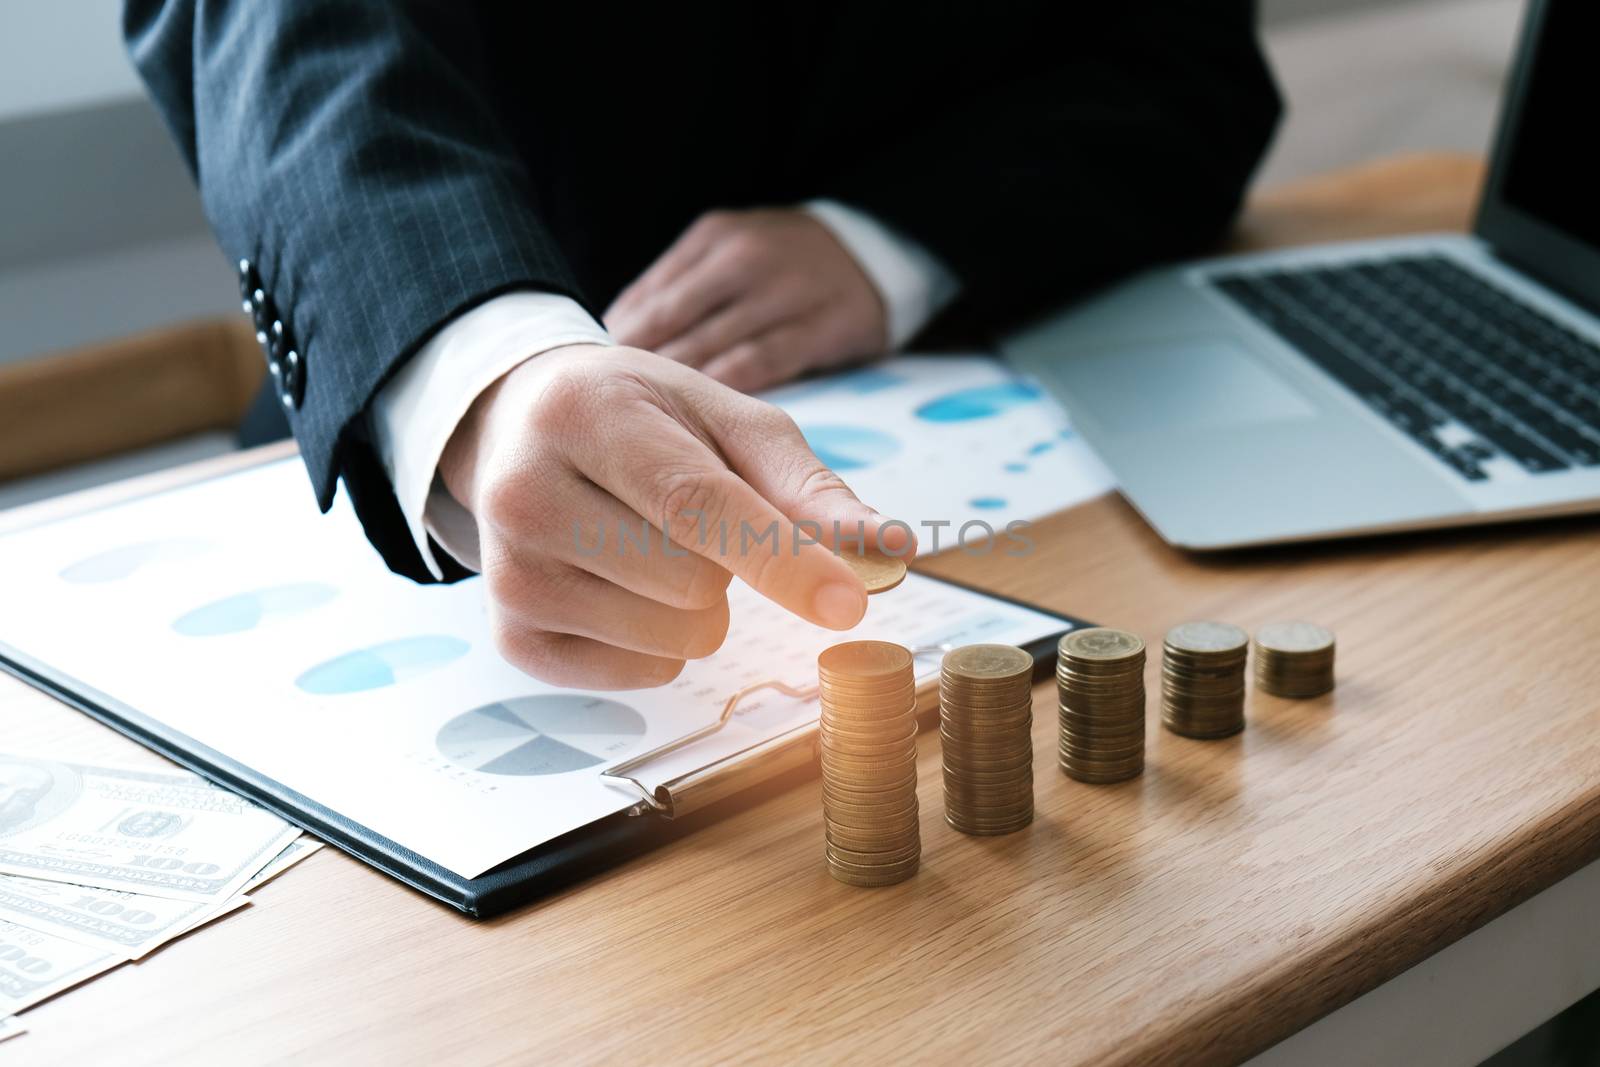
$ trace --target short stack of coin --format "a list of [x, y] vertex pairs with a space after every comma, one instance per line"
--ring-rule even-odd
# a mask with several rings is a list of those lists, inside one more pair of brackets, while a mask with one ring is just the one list
[[1143, 771], [1145, 730], [1144, 642], [1134, 634], [1107, 628], [1092, 628], [1068, 633], [1059, 642], [1057, 675], [1060, 703], [1059, 763], [1064, 773], [1077, 780], [1090, 783], [1111, 783], [1135, 777]]
[[1335, 639], [1333, 633], [1322, 627], [1308, 622], [1290, 621], [1267, 624], [1257, 629], [1254, 640], [1255, 678], [1258, 689], [1270, 694], [1290, 698], [1309, 698], [1328, 692], [1334, 688]]
[[826, 854], [830, 874], [839, 881], [858, 886], [881, 886], [903, 881], [917, 871], [920, 858], [916, 755], [915, 680], [911, 652], [900, 645], [876, 641], [858, 641], [832, 646], [818, 658], [821, 712], [821, 757]]
[[978, 835], [1001, 835], [1026, 827], [1033, 819], [1031, 710], [1033, 658], [1027, 652], [1010, 645], [980, 644], [954, 649], [943, 658], [940, 686], [941, 731], [946, 820], [957, 831]]
[[1170, 731], [1189, 738], [1212, 739], [1232, 736], [1244, 728], [1245, 673], [1250, 640], [1245, 631], [1228, 623], [1193, 622], [1179, 625], [1168, 632], [1164, 642], [1162, 676], [1162, 721]]

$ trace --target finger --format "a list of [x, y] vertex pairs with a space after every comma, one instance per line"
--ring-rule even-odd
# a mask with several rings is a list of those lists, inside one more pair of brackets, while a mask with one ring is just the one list
[[714, 211], [703, 214], [633, 282], [623, 289], [603, 316], [608, 323], [615, 317], [624, 318], [637, 312], [639, 304], [647, 296], [657, 292], [698, 261], [713, 248], [731, 226], [733, 218], [731, 213]]
[[593, 690], [650, 688], [672, 682], [684, 668], [684, 660], [658, 657], [619, 648], [581, 636], [548, 632], [514, 623], [496, 624], [496, 645], [503, 658], [513, 666], [542, 681], [555, 686]]
[[678, 608], [705, 609], [723, 602], [732, 573], [700, 555], [678, 551], [668, 553], [665, 533], [589, 482], [585, 482], [573, 489], [564, 513], [583, 516], [574, 521], [569, 541], [552, 553], [553, 557], [648, 599]]
[[[858, 623], [866, 608], [864, 588], [847, 567], [795, 525], [679, 421], [658, 408], [643, 412], [627, 424], [636, 436], [611, 448], [585, 451], [576, 458], [583, 473], [643, 517], [652, 517], [674, 543], [724, 566], [762, 595], [803, 618], [832, 629], [847, 629]], [[716, 421], [737, 395], [689, 372], [683, 372], [705, 386], [701, 417], [706, 422]], [[797, 458], [775, 453], [767, 461], [781, 465]]]
[[739, 268], [739, 258], [730, 251], [713, 251], [665, 286], [644, 298], [635, 311], [621, 315], [606, 325], [621, 344], [652, 350], [678, 337], [712, 313], [732, 302], [756, 280], [749, 270]]
[[764, 333], [743, 341], [706, 361], [701, 370], [709, 376], [741, 392], [753, 393], [789, 380], [807, 369], [824, 367], [832, 363], [825, 323], [819, 322], [817, 316], [796, 318], [778, 325]]
[[745, 295], [710, 315], [677, 337], [653, 349], [660, 355], [690, 366], [700, 367], [713, 357], [728, 351], [769, 331], [784, 321], [808, 310], [796, 298], [795, 291], [786, 287], [769, 285]]
[[743, 399], [739, 417], [720, 421], [715, 428], [717, 442], [733, 470], [745, 478], [752, 487], [793, 521], [810, 520], [823, 526], [825, 542], [840, 552], [882, 552], [906, 559], [915, 554], [917, 544], [908, 524], [892, 521], [862, 503], [842, 478], [823, 463], [810, 448], [795, 420], [778, 408], [752, 398]]
[[608, 645], [661, 658], [692, 659], [708, 656], [721, 646], [728, 628], [728, 604], [725, 596], [718, 596], [714, 605], [698, 609], [681, 609], [654, 601], [570, 565], [541, 557], [497, 568], [489, 580], [491, 594], [500, 607], [501, 619], [523, 627], [590, 638]]

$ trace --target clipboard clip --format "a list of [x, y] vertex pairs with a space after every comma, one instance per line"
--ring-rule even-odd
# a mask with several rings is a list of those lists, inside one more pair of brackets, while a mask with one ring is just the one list
[[[748, 685], [733, 693], [724, 703], [718, 718], [707, 725], [601, 772], [599, 777], [632, 786], [643, 798], [629, 810], [629, 814], [640, 815], [651, 812], [671, 816], [671, 805], [660, 798], [636, 776], [639, 769], [717, 733], [729, 723], [742, 703], [755, 694], [765, 691], [774, 691], [796, 700], [809, 700], [818, 696], [819, 687], [815, 685], [796, 687], [775, 678]], [[911, 648], [913, 658], [944, 654], [956, 647], [952, 642]]]

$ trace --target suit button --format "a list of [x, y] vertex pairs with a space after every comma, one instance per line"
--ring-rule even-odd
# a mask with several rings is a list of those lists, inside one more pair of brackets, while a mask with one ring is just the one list
[[281, 320], [276, 319], [271, 322], [268, 332], [267, 351], [269, 362], [274, 364], [282, 362], [290, 346], [288, 340], [285, 328]]
[[265, 295], [261, 292], [261, 283], [258, 273], [248, 259], [240, 259], [239, 264], [239, 282], [242, 306], [245, 314], [253, 314], [260, 304]]
[[295, 350], [291, 349], [285, 353], [281, 366], [281, 372], [277, 369], [279, 365], [274, 364], [274, 377], [280, 388], [280, 399], [286, 409], [293, 410], [298, 409], [303, 399], [305, 387], [305, 370], [302, 358]]
[[272, 321], [276, 318], [276, 311], [272, 302], [260, 288], [256, 288], [252, 293], [250, 300], [253, 312], [253, 319], [257, 342], [265, 346], [268, 341], [268, 330]]

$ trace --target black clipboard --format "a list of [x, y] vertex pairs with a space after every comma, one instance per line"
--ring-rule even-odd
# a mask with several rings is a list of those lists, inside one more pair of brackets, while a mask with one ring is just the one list
[[[573, 884], [683, 836], [707, 824], [815, 776], [816, 764], [784, 773], [674, 820], [621, 810], [537, 846], [471, 879], [454, 873], [319, 802], [93, 688], [6, 643], [0, 642], [0, 668], [205, 778], [243, 796], [410, 887], [476, 918], [488, 918]], [[1091, 625], [1085, 621], [945, 578], [922, 575], [926, 579], [977, 592], [992, 599], [1038, 612], [1060, 622], [1061, 628], [1025, 647], [1033, 658], [1035, 682], [1053, 674], [1058, 640], [1063, 633]], [[113, 501], [123, 503], [143, 493]]]

